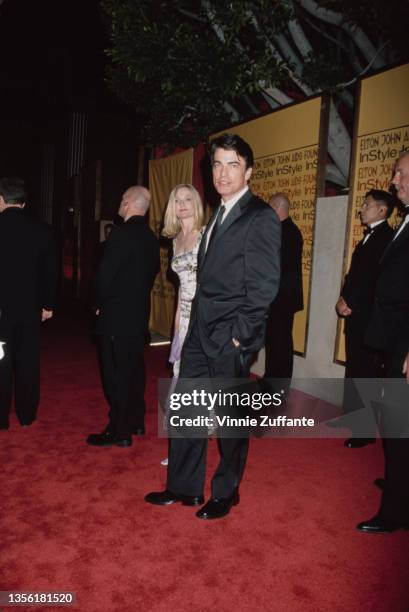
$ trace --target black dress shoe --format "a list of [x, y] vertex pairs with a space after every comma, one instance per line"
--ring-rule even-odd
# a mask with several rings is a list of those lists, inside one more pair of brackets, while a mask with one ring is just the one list
[[367, 445], [375, 443], [376, 439], [374, 438], [357, 438], [353, 437], [348, 439], [344, 441], [344, 446], [348, 448], [359, 448], [364, 447]]
[[0, 424], [0, 430], [8, 430], [9, 428], [9, 424], [1, 423]]
[[203, 504], [204, 500], [203, 496], [192, 496], [177, 494], [175, 494], [168, 490], [165, 490], [161, 492], [153, 492], [146, 495], [144, 499], [147, 502], [154, 505], [170, 505], [174, 503], [179, 502], [186, 506], [195, 506]]
[[116, 438], [114, 440], [114, 444], [119, 447], [131, 447], [132, 445], [132, 437], [128, 437], [130, 438], [124, 438], [120, 439]]
[[376, 478], [374, 481], [374, 485], [378, 488], [383, 491], [385, 487], [385, 479], [383, 478]]
[[24, 427], [30, 426], [34, 421], [36, 419], [28, 419], [30, 420], [20, 421], [21, 426]]
[[238, 504], [240, 499], [239, 495], [236, 491], [233, 495], [228, 498], [222, 498], [212, 497], [196, 514], [197, 517], [203, 519], [217, 519], [227, 515], [232, 507], [233, 506]]
[[113, 435], [109, 430], [106, 430], [100, 434], [90, 434], [87, 439], [87, 444], [94, 446], [105, 447], [113, 446], [115, 445], [121, 447], [128, 447], [132, 446], [132, 438], [118, 438]]
[[114, 445], [114, 436], [112, 432], [111, 433], [107, 427], [102, 433], [98, 434], [90, 434], [87, 439], [87, 444], [95, 446], [110, 446]]
[[377, 515], [371, 519], [367, 521], [362, 522], [357, 525], [357, 529], [363, 532], [368, 533], [390, 533], [396, 531], [400, 529], [407, 529], [408, 526], [399, 523], [391, 519], [387, 519]]
[[137, 436], [141, 436], [145, 435], [146, 432], [145, 427], [136, 427], [132, 429], [132, 434]]

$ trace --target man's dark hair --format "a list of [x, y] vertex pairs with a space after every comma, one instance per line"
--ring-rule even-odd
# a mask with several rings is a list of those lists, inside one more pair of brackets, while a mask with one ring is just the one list
[[386, 218], [390, 217], [396, 205], [396, 201], [395, 197], [388, 192], [381, 190], [376, 189], [372, 189], [366, 193], [365, 197], [372, 197], [376, 202], [384, 204], [387, 208]]
[[245, 160], [246, 169], [253, 167], [254, 163], [254, 155], [250, 145], [239, 136], [235, 134], [228, 133], [224, 133], [211, 141], [210, 146], [210, 158], [213, 165], [215, 150], [221, 148], [225, 150], [232, 150]]
[[18, 177], [5, 177], [0, 180], [0, 196], [2, 196], [6, 204], [25, 204], [27, 197], [27, 192], [24, 180]]

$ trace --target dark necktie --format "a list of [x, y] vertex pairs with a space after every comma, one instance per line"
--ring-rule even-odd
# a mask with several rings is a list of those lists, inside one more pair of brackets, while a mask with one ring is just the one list
[[374, 230], [374, 228], [366, 227], [363, 233], [364, 237], [365, 237], [372, 234]]
[[215, 237], [222, 223], [223, 218], [225, 210], [225, 206], [221, 205], [220, 207], [214, 224], [212, 230], [207, 247], [206, 253], [207, 253], [209, 249], [211, 244]]

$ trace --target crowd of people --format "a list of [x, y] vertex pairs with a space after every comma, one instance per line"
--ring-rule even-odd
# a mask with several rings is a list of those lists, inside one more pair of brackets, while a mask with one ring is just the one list
[[[185, 381], [204, 379], [247, 379], [254, 355], [266, 345], [266, 378], [291, 380], [293, 369], [292, 327], [295, 313], [303, 309], [301, 261], [303, 244], [301, 233], [290, 217], [290, 203], [285, 193], [273, 194], [268, 205], [248, 189], [254, 163], [251, 146], [237, 135], [225, 133], [211, 141], [210, 158], [214, 185], [221, 202], [205, 227], [201, 196], [191, 184], [176, 185], [169, 196], [162, 234], [173, 241], [172, 268], [179, 278], [179, 285], [170, 360], [173, 365], [173, 390], [186, 391]], [[96, 325], [104, 391], [109, 405], [108, 423], [103, 432], [88, 435], [88, 445], [131, 447], [133, 435], [145, 434], [145, 382], [144, 345], [149, 313], [150, 294], [159, 264], [159, 241], [144, 220], [150, 204], [150, 192], [142, 186], [131, 186], [123, 195], [118, 212], [124, 223], [110, 231], [96, 275]], [[395, 203], [387, 191], [370, 190], [361, 206], [361, 220], [367, 229], [356, 248], [335, 309], [346, 322], [346, 379], [383, 377], [409, 379], [409, 285], [405, 257], [409, 251], [408, 215], [395, 232], [387, 222]], [[22, 179], [0, 180], [0, 258], [13, 264], [0, 267], [0, 429], [8, 429], [14, 377], [16, 415], [23, 426], [35, 421], [39, 399], [39, 339], [41, 322], [52, 316], [55, 303], [56, 281], [55, 244], [47, 226], [22, 214], [27, 196]], [[146, 494], [146, 503], [165, 506], [176, 503], [200, 507], [195, 514], [199, 519], [217, 519], [227, 515], [240, 500], [239, 490], [245, 469], [249, 444], [248, 436], [225, 436], [218, 430], [217, 438], [220, 460], [211, 481], [211, 498], [204, 503], [207, 437], [170, 437], [166, 489]], [[409, 527], [409, 440], [404, 437], [384, 438], [385, 468], [380, 509], [372, 519], [359, 523], [358, 529], [367, 533], [383, 533]], [[393, 179], [399, 201], [409, 210], [409, 151], [398, 159]], [[345, 387], [344, 413], [360, 408], [358, 394], [353, 386]], [[374, 441], [357, 429], [345, 445], [354, 449]], [[382, 410], [378, 422], [381, 436], [389, 417], [387, 410]]]

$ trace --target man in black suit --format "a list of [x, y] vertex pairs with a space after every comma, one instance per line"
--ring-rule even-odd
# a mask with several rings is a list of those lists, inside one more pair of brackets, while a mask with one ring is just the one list
[[[401, 528], [409, 528], [409, 438], [396, 434], [405, 432], [408, 437], [409, 400], [408, 396], [409, 368], [409, 268], [408, 264], [409, 244], [409, 151], [401, 156], [396, 165], [393, 183], [397, 191], [397, 196], [405, 208], [405, 218], [385, 250], [380, 262], [373, 313], [367, 330], [366, 339], [368, 345], [382, 352], [385, 378], [382, 401], [381, 424], [384, 445], [385, 461], [385, 478], [380, 507], [377, 514], [371, 519], [360, 523], [356, 528], [367, 533], [380, 533], [391, 532]], [[395, 437], [390, 436], [390, 432], [394, 432]], [[399, 394], [396, 402], [396, 390]]]
[[104, 235], [104, 240], [100, 242], [96, 245], [95, 270], [101, 262], [103, 258], [106, 245], [109, 237], [111, 233], [115, 226], [113, 223], [109, 222], [104, 225], [103, 229]]
[[[365, 344], [365, 335], [374, 303], [376, 282], [378, 273], [379, 261], [386, 247], [393, 237], [393, 230], [387, 221], [393, 211], [395, 203], [391, 193], [379, 190], [371, 190], [366, 195], [360, 210], [361, 221], [366, 227], [363, 238], [354, 249], [349, 270], [345, 278], [336, 307], [337, 313], [345, 319], [345, 343], [346, 359], [344, 397], [343, 405], [345, 414], [360, 410], [364, 421], [361, 425], [362, 431], [360, 433], [360, 424], [351, 425], [353, 436], [345, 441], [344, 445], [348, 448], [358, 448], [374, 442], [376, 438], [368, 436], [369, 428], [375, 437], [375, 421], [364, 417], [365, 413], [364, 406], [355, 385], [351, 379], [358, 378], [368, 379], [375, 378], [379, 373], [379, 357], [376, 352]], [[367, 435], [361, 438], [359, 433]], [[342, 416], [341, 423], [346, 419]]]
[[125, 220], [121, 227], [113, 229], [106, 243], [105, 252], [96, 276], [97, 335], [99, 336], [100, 352], [104, 390], [110, 407], [108, 427], [100, 434], [91, 434], [87, 440], [88, 444], [96, 446], [112, 446], [129, 447], [132, 443], [132, 434], [143, 435], [145, 431], [144, 419], [145, 415], [145, 403], [144, 398], [145, 384], [144, 347], [148, 321], [150, 302], [150, 294], [159, 263], [159, 243], [144, 218], [150, 204], [150, 195], [148, 190], [141, 186], [132, 186], [123, 195], [118, 214]]
[[293, 369], [293, 337], [292, 332], [295, 312], [303, 310], [302, 260], [303, 240], [301, 232], [289, 215], [290, 203], [285, 193], [277, 193], [270, 198], [269, 204], [277, 214], [281, 222], [281, 275], [279, 291], [271, 306], [267, 322], [265, 344], [265, 370], [264, 379], [274, 378], [285, 379], [289, 382], [292, 377]]
[[[247, 376], [252, 357], [263, 345], [268, 308], [278, 290], [280, 271], [280, 223], [274, 211], [252, 194], [247, 185], [252, 172], [253, 154], [249, 145], [237, 135], [224, 134], [211, 142], [211, 159], [214, 185], [222, 201], [209, 223], [201, 243], [198, 259], [198, 279], [196, 295], [193, 303], [189, 330], [183, 348], [179, 382], [177, 388], [183, 390], [183, 379], [230, 379]], [[171, 438], [166, 491], [148, 494], [145, 499], [152, 504], [165, 505], [180, 502], [186, 505], [202, 505], [205, 480], [207, 441], [207, 430], [203, 437], [195, 439], [183, 437]], [[216, 519], [228, 514], [232, 506], [239, 502], [239, 487], [245, 466], [248, 448], [248, 437], [236, 438], [219, 435], [218, 442], [220, 461], [212, 480], [212, 497], [196, 515], [203, 519]]]
[[15, 390], [15, 408], [19, 422], [24, 426], [30, 425], [36, 418], [40, 397], [40, 322], [52, 318], [54, 306], [56, 289], [56, 257], [54, 240], [51, 231], [47, 225], [28, 216], [25, 212], [27, 194], [24, 182], [21, 178], [2, 178], [0, 183], [0, 340], [3, 344], [4, 355], [0, 362], [0, 429], [8, 429], [13, 390], [13, 377]]

